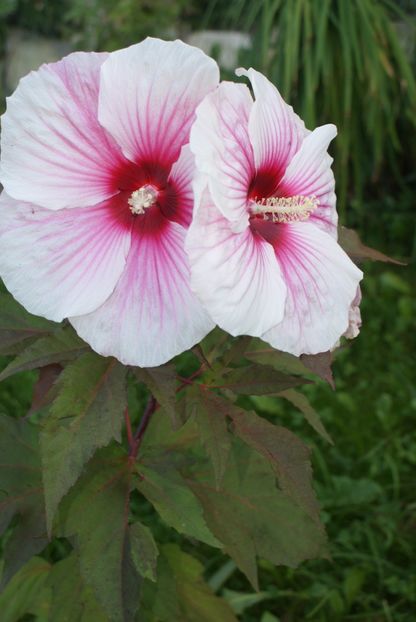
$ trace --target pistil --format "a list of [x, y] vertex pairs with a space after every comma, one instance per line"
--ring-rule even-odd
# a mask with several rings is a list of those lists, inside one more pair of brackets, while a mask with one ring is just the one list
[[128, 200], [128, 204], [131, 211], [134, 215], [144, 214], [146, 209], [150, 207], [156, 203], [158, 194], [157, 190], [151, 185], [145, 185], [134, 191], [132, 193]]

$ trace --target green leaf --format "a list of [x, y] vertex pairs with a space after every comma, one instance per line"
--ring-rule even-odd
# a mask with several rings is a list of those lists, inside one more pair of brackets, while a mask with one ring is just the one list
[[135, 368], [134, 372], [138, 380], [144, 383], [160, 405], [165, 411], [171, 419], [173, 428], [176, 429], [181, 426], [176, 409], [176, 398], [177, 376], [175, 368], [173, 364], [168, 364], [159, 367], [151, 368]]
[[35, 369], [55, 363], [72, 360], [88, 349], [87, 344], [81, 340], [71, 328], [59, 328], [55, 333], [39, 339], [30, 345], [20, 353], [16, 357], [0, 374], [0, 381], [22, 371]]
[[291, 376], [277, 371], [271, 367], [253, 364], [245, 367], [236, 368], [226, 372], [221, 377], [216, 379], [220, 384], [221, 388], [226, 388], [236, 393], [246, 395], [257, 395], [274, 394], [289, 388], [303, 384], [308, 383], [309, 381], [295, 376]]
[[169, 544], [163, 547], [158, 566], [158, 580], [156, 586], [147, 595], [147, 605], [154, 615], [154, 619], [166, 622], [238, 622], [228, 604], [223, 599], [216, 597], [203, 578], [203, 567], [200, 562], [188, 554], [181, 551], [177, 545]]
[[30, 314], [9, 294], [0, 293], [0, 353], [5, 354], [14, 353], [14, 347], [19, 344], [23, 344], [28, 340], [41, 337], [56, 330], [57, 324]]
[[272, 424], [252, 411], [247, 411], [233, 406], [228, 410], [234, 424], [235, 433], [246, 443], [260, 453], [270, 464], [277, 478], [282, 491], [289, 497], [314, 520], [319, 524], [319, 506], [312, 485], [312, 469], [310, 461], [310, 450], [299, 438], [286, 428]]
[[333, 445], [332, 439], [325, 428], [319, 416], [306, 397], [306, 396], [299, 392], [292, 389], [290, 389], [279, 394], [289, 401], [304, 414], [306, 419], [313, 429], [317, 432], [328, 442]]
[[[31, 614], [36, 616], [36, 620], [40, 622], [46, 622], [49, 618], [49, 595], [47, 589], [47, 583], [49, 576], [51, 565], [43, 559], [38, 557], [34, 557], [20, 569], [9, 583], [0, 596], [0, 605], [1, 617], [4, 622], [17, 622], [21, 620], [25, 614]], [[57, 622], [55, 618], [50, 618]]]
[[205, 522], [201, 506], [193, 493], [189, 488], [183, 478], [170, 461], [163, 464], [155, 464], [150, 468], [143, 465], [138, 465], [139, 474], [142, 479], [137, 483], [137, 488], [150, 502], [164, 521], [179, 532], [195, 538], [212, 546], [219, 546], [218, 540], [212, 535]]
[[44, 504], [41, 475], [41, 469], [38, 442], [38, 429], [27, 421], [1, 416], [0, 421], [0, 533], [4, 533], [14, 515], [18, 517], [17, 523], [7, 541], [4, 551], [4, 569], [2, 579], [2, 586], [6, 584], [17, 570], [31, 557], [42, 550], [47, 543]]
[[212, 462], [217, 485], [219, 486], [226, 468], [228, 456], [231, 445], [231, 437], [228, 431], [226, 418], [228, 405], [226, 401], [210, 391], [202, 389], [197, 385], [186, 391], [186, 408], [188, 416], [193, 416], [197, 424], [200, 437], [208, 455]]
[[67, 366], [61, 374], [55, 386], [57, 396], [52, 405], [41, 435], [42, 460], [48, 530], [50, 531], [53, 517], [62, 498], [77, 480], [84, 466], [98, 448], [108, 445], [112, 439], [120, 441], [124, 411], [127, 405], [126, 382], [126, 369], [113, 358], [103, 358], [92, 352], [88, 352]]
[[130, 526], [131, 553], [134, 564], [139, 573], [145, 578], [156, 581], [156, 573], [158, 549], [153, 537], [152, 533], [149, 528], [137, 522]]
[[326, 555], [326, 541], [322, 528], [283, 492], [276, 488], [274, 474], [265, 460], [244, 445], [236, 444], [225, 474], [221, 490], [217, 490], [206, 477], [203, 481], [188, 480], [189, 485], [198, 497], [203, 507], [207, 524], [216, 537], [222, 542], [224, 549], [234, 560], [239, 568], [244, 572], [254, 588], [258, 590], [256, 556], [264, 557], [275, 564], [283, 564], [295, 568], [302, 560]]
[[79, 563], [76, 554], [73, 552], [70, 556], [55, 564], [52, 568], [48, 579], [47, 584], [51, 592], [51, 600], [49, 620], [55, 622], [108, 622], [108, 617], [96, 599], [92, 590], [85, 582], [80, 575]]
[[79, 559], [81, 575], [86, 583], [91, 587], [98, 601], [105, 610], [111, 622], [128, 622], [133, 619], [138, 605], [139, 591], [139, 577], [131, 558], [128, 527], [129, 499], [131, 484], [131, 464], [126, 453], [117, 447], [112, 447], [99, 450], [87, 466], [84, 475], [70, 491], [61, 503], [57, 519], [57, 535], [71, 538]]
[[363, 244], [358, 235], [354, 230], [341, 226], [338, 231], [339, 236], [338, 241], [341, 246], [344, 250], [354, 261], [359, 262], [366, 260], [370, 260], [396, 264], [397, 265], [406, 265], [406, 264], [390, 257], [374, 249]]

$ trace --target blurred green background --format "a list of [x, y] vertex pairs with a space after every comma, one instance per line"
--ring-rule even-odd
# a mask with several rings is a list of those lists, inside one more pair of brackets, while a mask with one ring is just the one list
[[[342, 222], [358, 230], [364, 242], [408, 263], [405, 269], [386, 264], [365, 264], [362, 311], [363, 325], [360, 338], [338, 353], [334, 367], [337, 389], [334, 393], [326, 386], [310, 386], [305, 389], [336, 444], [331, 447], [315, 436], [285, 401], [274, 398], [252, 398], [257, 411], [294, 429], [313, 447], [316, 485], [331, 543], [332, 561], [307, 562], [294, 571], [261, 563], [261, 593], [253, 593], [243, 576], [217, 552], [203, 548], [194, 551], [205, 565], [207, 579], [231, 604], [244, 622], [335, 622], [345, 620], [411, 622], [416, 619], [416, 500], [415, 491], [416, 447], [415, 334], [416, 300], [414, 295], [416, 243], [415, 212], [416, 166], [415, 0], [210, 0], [0, 0], [0, 109], [4, 109], [4, 97], [12, 91], [21, 75], [45, 61], [53, 61], [73, 49], [111, 50], [131, 44], [149, 35], [184, 39], [201, 46], [221, 61], [224, 79], [230, 78], [235, 65], [251, 65], [267, 73], [310, 128], [329, 121], [337, 124], [339, 134], [332, 149], [336, 176], [339, 211]], [[13, 416], [24, 415], [30, 403], [34, 376], [25, 373], [0, 385], [0, 411]]]

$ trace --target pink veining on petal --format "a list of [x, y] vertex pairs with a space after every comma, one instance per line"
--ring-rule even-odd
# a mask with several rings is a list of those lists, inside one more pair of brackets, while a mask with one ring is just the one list
[[248, 222], [247, 201], [247, 190], [255, 171], [253, 152], [248, 133], [248, 121], [252, 104], [251, 96], [246, 86], [223, 82], [216, 91], [207, 96], [197, 111], [197, 120], [192, 128], [190, 146], [196, 158], [198, 171], [206, 176], [211, 195], [218, 208], [233, 224], [234, 229], [240, 231], [247, 227]]
[[351, 261], [334, 239], [310, 221], [277, 226], [272, 232], [271, 223], [264, 223], [261, 233], [273, 246], [288, 289], [284, 318], [282, 322], [264, 334], [262, 338], [277, 348], [298, 355], [302, 353], [313, 354], [331, 349], [347, 327], [350, 305], [355, 295], [358, 284], [362, 277], [362, 273]]
[[[99, 109], [99, 120], [117, 141], [126, 157], [134, 162], [149, 161], [162, 161], [171, 165], [178, 159], [182, 146], [189, 141], [189, 135], [196, 108], [206, 94], [218, 85], [218, 68], [215, 62], [198, 49], [188, 46], [180, 41], [168, 42], [148, 38], [141, 43], [112, 53], [102, 67]], [[123, 93], [123, 97], [114, 97], [114, 93]]]
[[101, 307], [91, 314], [71, 318], [71, 322], [81, 337], [87, 340], [95, 350], [104, 355], [112, 354], [125, 363], [143, 366], [156, 366], [195, 344], [212, 328], [213, 324], [189, 288], [189, 265], [183, 248], [185, 231], [181, 226], [164, 218], [158, 210], [135, 221], [130, 251], [125, 270], [112, 296]]
[[192, 267], [192, 287], [215, 321], [220, 327], [234, 335], [245, 334], [259, 335], [282, 319], [286, 292], [279, 265], [276, 261], [272, 246], [249, 228], [237, 233], [233, 231], [231, 222], [221, 214], [207, 190], [203, 190], [201, 201], [187, 235], [186, 248]]
[[2, 154], [0, 179], [10, 196], [51, 209], [92, 205], [112, 196], [117, 190], [111, 185], [112, 169], [124, 160], [119, 147], [100, 125], [97, 118], [100, 69], [108, 54], [83, 53], [77, 52], [56, 63], [46, 65], [22, 79], [16, 91], [8, 100], [7, 110], [2, 119], [2, 133], [1, 142]]
[[[303, 139], [307, 133], [303, 123], [290, 106], [285, 102], [276, 88], [267, 78], [260, 73], [251, 68], [248, 70], [240, 69], [236, 72], [238, 76], [246, 75], [251, 82], [255, 99], [251, 112], [248, 126], [251, 142], [253, 147], [256, 169], [260, 178], [275, 176], [276, 185], [282, 177], [287, 166], [300, 147]], [[257, 183], [263, 185], [266, 181], [262, 179]]]
[[53, 320], [59, 321], [71, 314], [88, 313], [102, 304], [112, 292], [124, 269], [130, 242], [131, 219], [116, 197], [94, 207], [54, 211], [41, 208], [35, 205], [16, 201], [3, 192], [0, 198], [0, 207], [4, 224], [0, 229], [0, 273], [9, 291], [32, 313], [43, 315]]

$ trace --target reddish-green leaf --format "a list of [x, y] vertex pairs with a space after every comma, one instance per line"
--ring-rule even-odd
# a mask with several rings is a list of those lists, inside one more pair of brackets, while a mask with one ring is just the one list
[[92, 589], [88, 586], [80, 575], [79, 562], [75, 552], [68, 557], [55, 564], [51, 569], [47, 582], [47, 586], [49, 587], [51, 600], [49, 618], [50, 622], [108, 622], [109, 618], [95, 597]]
[[4, 416], [0, 416], [0, 533], [4, 532], [13, 517], [17, 516], [17, 523], [7, 541], [4, 551], [4, 567], [2, 579], [2, 584], [7, 583], [16, 571], [31, 557], [43, 549], [47, 542], [44, 502], [43, 496], [37, 428], [28, 422]]
[[49, 618], [49, 595], [47, 591], [47, 584], [49, 577], [51, 566], [46, 560], [38, 557], [34, 557], [20, 569], [11, 580], [0, 596], [0, 605], [1, 619], [5, 622], [17, 622], [23, 619], [26, 613], [36, 616], [36, 620], [42, 621], [51, 620], [58, 622], [55, 618]]
[[164, 622], [238, 622], [228, 604], [223, 599], [216, 597], [203, 578], [203, 567], [200, 562], [188, 554], [181, 551], [177, 545], [170, 544], [163, 547], [162, 552], [158, 565], [158, 575], [157, 584], [146, 590], [143, 604], [149, 613], [149, 617], [145, 617], [144, 620], [156, 620]]
[[237, 368], [228, 371], [218, 378], [219, 386], [230, 390], [238, 394], [251, 395], [256, 395], [275, 394], [283, 390], [307, 383], [310, 381], [295, 376], [291, 376], [277, 371], [271, 367], [253, 364], [245, 367]]
[[312, 355], [301, 354], [300, 361], [312, 372], [324, 380], [335, 390], [335, 385], [331, 366], [332, 362], [332, 355], [330, 351]]
[[266, 461], [258, 454], [253, 453], [248, 447], [239, 445], [235, 447], [220, 490], [210, 483], [208, 479], [188, 480], [189, 485], [198, 497], [204, 509], [204, 513], [208, 526], [256, 589], [258, 589], [257, 577], [256, 556], [263, 557], [276, 564], [282, 564], [294, 567], [305, 559], [319, 557], [326, 554], [326, 542], [323, 529], [313, 520], [290, 498], [276, 487], [274, 475]]
[[30, 314], [9, 294], [0, 294], [0, 354], [14, 354], [17, 344], [24, 344], [29, 340], [38, 338], [46, 335], [56, 330], [57, 324]]
[[139, 381], [144, 383], [160, 405], [171, 419], [174, 429], [178, 428], [180, 424], [176, 407], [176, 398], [177, 376], [175, 368], [172, 364], [167, 364], [159, 367], [151, 368], [135, 368], [134, 371], [136, 376]]
[[340, 226], [338, 232], [339, 236], [338, 241], [347, 254], [355, 261], [360, 262], [364, 260], [369, 260], [385, 262], [401, 265], [406, 265], [404, 263], [390, 257], [381, 252], [363, 244], [356, 232], [343, 226]]
[[310, 425], [327, 441], [332, 445], [333, 441], [325, 428], [319, 416], [306, 397], [306, 396], [299, 392], [292, 389], [282, 392], [280, 395], [289, 401], [301, 411]]
[[225, 471], [227, 463], [229, 451], [231, 446], [231, 438], [227, 426], [227, 411], [229, 403], [211, 391], [201, 388], [197, 385], [186, 392], [186, 407], [188, 416], [193, 416], [197, 424], [200, 438], [212, 463], [215, 475], [216, 484], [219, 485]]
[[75, 547], [79, 560], [81, 575], [85, 583], [91, 587], [98, 601], [105, 610], [110, 622], [129, 622], [133, 620], [138, 603], [139, 591], [139, 577], [131, 558], [128, 527], [129, 499], [131, 484], [130, 462], [125, 454], [117, 448], [108, 448], [99, 451], [88, 465], [83, 476], [71, 490], [61, 504], [57, 522], [57, 535], [70, 537]]
[[61, 328], [52, 334], [41, 338], [32, 343], [20, 353], [16, 357], [0, 374], [0, 381], [5, 379], [12, 375], [22, 371], [35, 369], [52, 364], [71, 360], [88, 350], [87, 344], [81, 340], [71, 328]]
[[179, 473], [171, 462], [159, 464], [154, 464], [152, 468], [138, 465], [140, 480], [137, 485], [138, 489], [150, 502], [164, 521], [179, 532], [195, 538], [212, 546], [219, 546], [217, 539], [212, 535], [205, 522], [200, 504], [195, 496]]
[[112, 439], [121, 440], [121, 432], [124, 412], [127, 402], [125, 382], [126, 369], [113, 358], [103, 358], [92, 352], [88, 352], [67, 366], [60, 376], [55, 387], [57, 396], [51, 408], [41, 435], [43, 473], [48, 529], [50, 529], [53, 517], [60, 501], [78, 478], [84, 466], [98, 448], [108, 445]]
[[152, 533], [149, 528], [137, 522], [130, 526], [130, 532], [131, 554], [135, 567], [142, 577], [155, 581], [156, 577], [157, 560], [158, 554], [158, 549], [153, 537]]
[[312, 469], [310, 461], [310, 451], [304, 443], [288, 429], [273, 424], [251, 411], [246, 411], [236, 407], [229, 408], [229, 414], [234, 424], [235, 433], [245, 442], [261, 454], [270, 464], [277, 477], [281, 489], [314, 520], [319, 522], [319, 506], [312, 485]]

